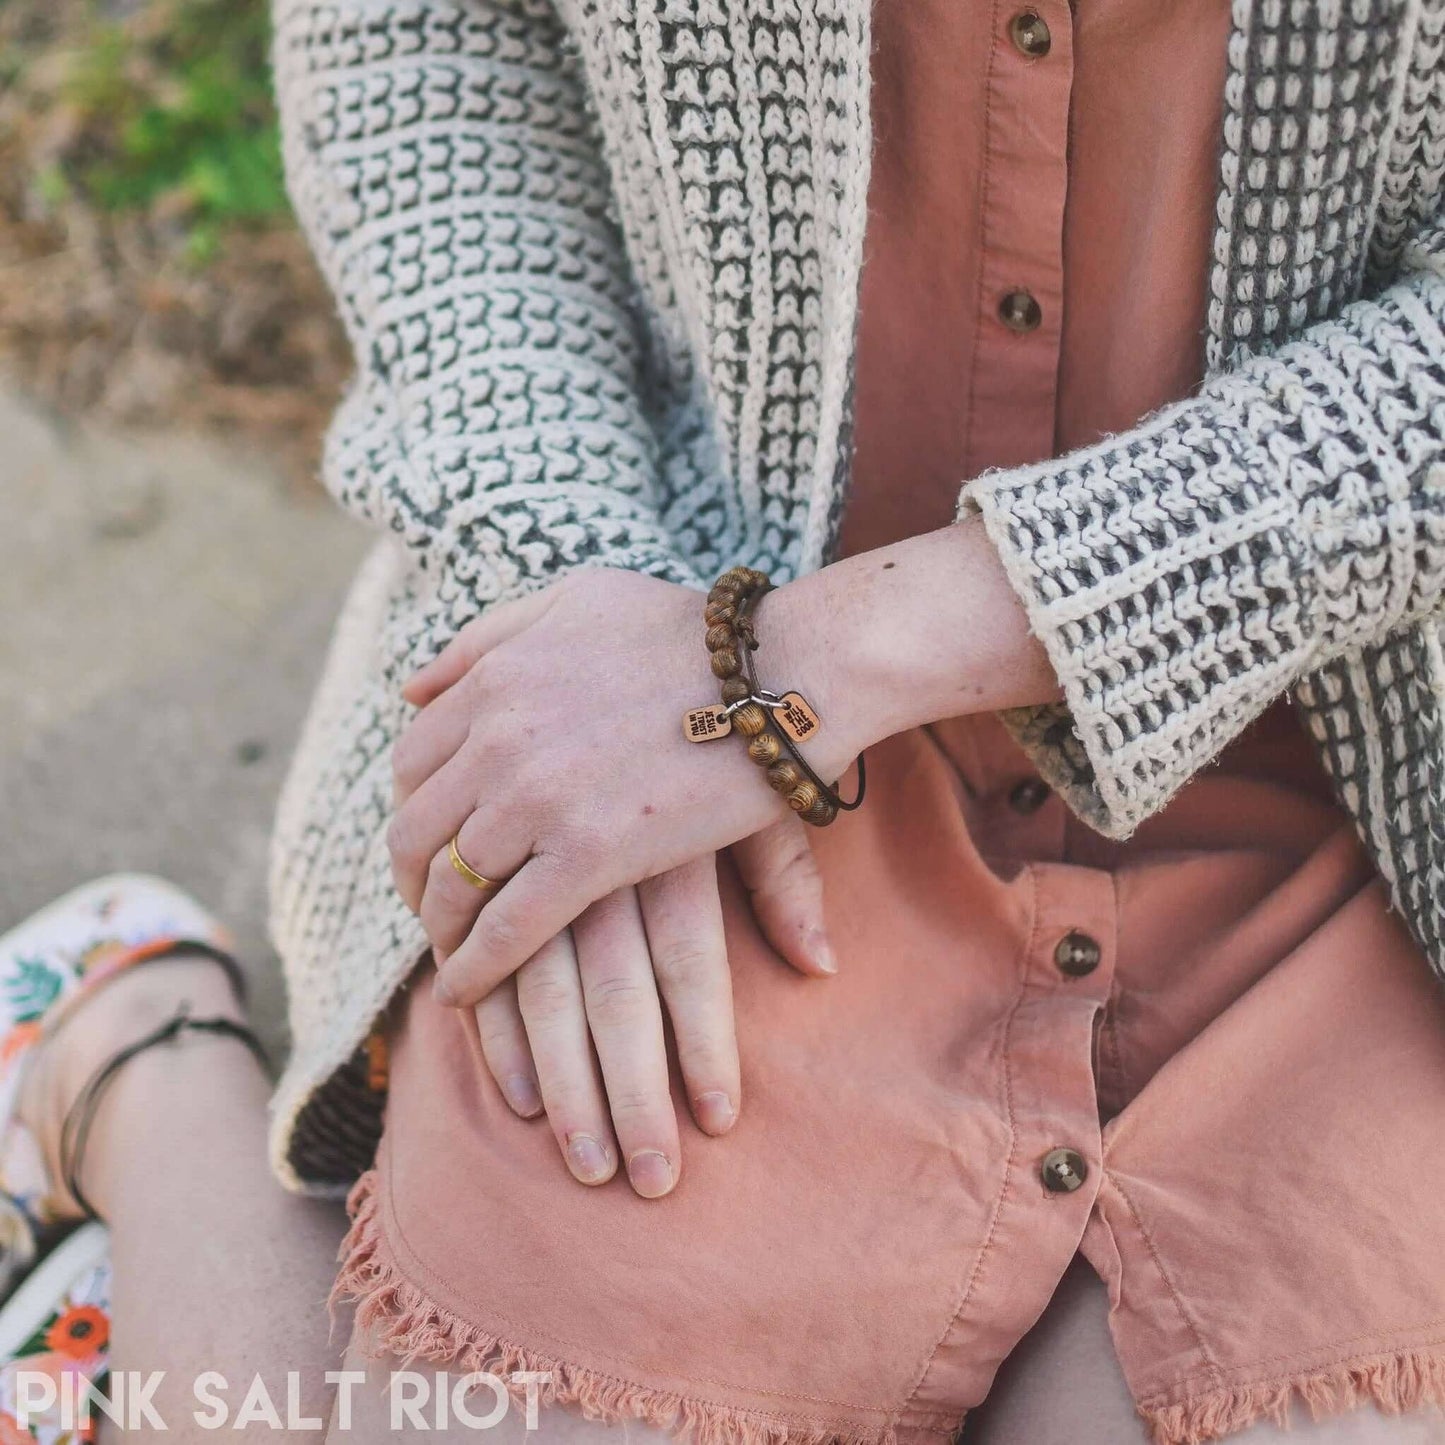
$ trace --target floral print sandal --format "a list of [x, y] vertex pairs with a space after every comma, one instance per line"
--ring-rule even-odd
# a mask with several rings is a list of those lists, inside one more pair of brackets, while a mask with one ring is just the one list
[[[189, 1029], [235, 1036], [265, 1061], [255, 1034], [228, 1019], [192, 1019], [184, 1010], [113, 1055], [80, 1091], [63, 1124], [60, 1153], [64, 1183], [92, 1220], [79, 1226], [58, 1217], [51, 1202], [57, 1192], [38, 1142], [17, 1116], [21, 1091], [36, 1048], [105, 983], [133, 965], [183, 953], [210, 956], [227, 972], [239, 1001], [244, 999], [244, 981], [231, 955], [231, 936], [199, 904], [165, 881], [142, 875], [114, 875], [84, 885], [49, 905], [0, 939], [0, 1301], [0, 1445], [68, 1445], [91, 1438], [93, 1427], [74, 1423], [80, 1381], [101, 1385], [109, 1362], [110, 1271], [108, 1237], [79, 1190], [79, 1166], [97, 1106], [109, 1082], [130, 1058]], [[21, 1424], [20, 1372], [44, 1373], [56, 1386], [54, 1407], [28, 1414]]]
[[[99, 1222], [89, 1222], [72, 1231], [29, 1273], [0, 1310], [0, 1445], [77, 1445], [94, 1437], [93, 1426], [76, 1424], [82, 1415], [83, 1385], [102, 1388], [109, 1372], [110, 1280], [109, 1233]], [[22, 1376], [40, 1376], [40, 1380], [25, 1380], [22, 1393]]]

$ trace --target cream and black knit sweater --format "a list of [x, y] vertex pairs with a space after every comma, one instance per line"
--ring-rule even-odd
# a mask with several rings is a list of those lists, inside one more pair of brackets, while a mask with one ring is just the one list
[[[354, 589], [280, 810], [273, 860], [274, 932], [288, 972], [296, 1050], [277, 1097], [275, 1166], [293, 1186], [339, 1188], [368, 1162], [379, 1122], [357, 1046], [425, 946], [417, 924], [392, 891], [384, 839], [390, 796], [388, 750], [403, 721], [398, 683], [480, 609], [588, 564], [612, 564], [692, 583], [739, 561], [786, 578], [828, 562], [847, 488], [849, 400], [869, 161], [869, 0], [418, 0], [277, 0], [277, 73], [292, 194], [349, 327], [360, 373], [331, 431], [324, 475], [339, 500], [386, 535]], [[1197, 396], [1082, 454], [969, 482], [961, 506], [979, 508], [1064, 684], [1065, 704], [1009, 716], [1043, 772], [1094, 827], [1120, 837], [1155, 810], [1282, 690], [1292, 689], [1344, 800], [1428, 957], [1445, 970], [1445, 665], [1442, 584], [1445, 579], [1445, 0], [1235, 0], [1210, 313], [1210, 378]]]

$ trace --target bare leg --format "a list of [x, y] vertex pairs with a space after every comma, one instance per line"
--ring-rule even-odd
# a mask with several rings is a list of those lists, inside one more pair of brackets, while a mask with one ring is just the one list
[[[1087, 1264], [1076, 1258], [1041, 1320], [1005, 1363], [985, 1405], [970, 1415], [965, 1436], [966, 1445], [1147, 1445], [1147, 1432], [1134, 1407], [1109, 1336], [1107, 1291]], [[1227, 1437], [1231, 1445], [1428, 1445], [1441, 1439], [1441, 1414], [1429, 1411], [1386, 1417], [1370, 1407], [1315, 1422], [1306, 1410], [1298, 1409], [1287, 1433], [1270, 1424], [1259, 1424]]]
[[[217, 1371], [229, 1381], [223, 1394], [234, 1418], [257, 1372], [285, 1422], [288, 1370], [299, 1375], [300, 1416], [328, 1418], [331, 1393], [323, 1374], [339, 1367], [325, 1306], [344, 1220], [339, 1207], [290, 1197], [270, 1178], [265, 1151], [267, 1081], [251, 1055], [236, 1041], [189, 1034], [130, 1059], [115, 1077], [101, 1105], [82, 1164], [81, 1185], [112, 1232], [114, 1370], [166, 1371], [152, 1403], [177, 1443], [215, 1439], [195, 1421], [194, 1381], [206, 1371]], [[60, 1121], [85, 1079], [120, 1048], [172, 1016], [185, 998], [194, 1016], [239, 1016], [223, 972], [205, 961], [179, 960], [145, 964], [114, 981], [83, 1005], [41, 1052], [25, 1096], [24, 1113], [55, 1166]], [[257, 1433], [294, 1442], [320, 1442], [323, 1429], [274, 1431], [258, 1426]]]

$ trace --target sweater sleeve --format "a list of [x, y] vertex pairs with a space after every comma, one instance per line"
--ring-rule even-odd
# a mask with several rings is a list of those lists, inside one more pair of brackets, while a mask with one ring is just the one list
[[1410, 243], [1398, 282], [1269, 354], [1255, 356], [1129, 432], [1051, 463], [985, 474], [964, 488], [960, 515], [978, 511], [1062, 683], [1063, 703], [1010, 711], [1004, 718], [1046, 777], [1088, 823], [1120, 839], [1161, 806], [1274, 698], [1318, 668], [1445, 606], [1445, 226], [1439, 221]]
[[358, 374], [329, 435], [324, 478], [345, 507], [402, 539], [419, 573], [440, 636], [488, 603], [529, 590], [587, 563], [622, 566], [683, 582], [695, 581], [659, 516], [656, 439], [640, 397], [644, 344], [632, 274], [612, 216], [610, 185], [575, 53], [546, 0], [275, 0], [275, 62], [288, 182], [297, 213], [336, 298], [354, 349]]

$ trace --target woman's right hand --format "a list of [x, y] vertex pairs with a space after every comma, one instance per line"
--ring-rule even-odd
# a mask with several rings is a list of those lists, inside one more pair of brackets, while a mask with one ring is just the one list
[[[663, 1010], [671, 1021], [684, 1088], [697, 1126], [709, 1136], [730, 1131], [742, 1103], [731, 985], [714, 855], [710, 854], [598, 901], [476, 1006], [483, 1055], [511, 1109], [525, 1119], [545, 1112], [568, 1168], [582, 1184], [603, 1184], [623, 1161], [635, 1192], [650, 1199], [668, 1193], [679, 1178], [681, 1155], [664, 1039]], [[790, 817], [735, 845], [731, 850], [764, 937], [790, 965], [808, 976], [829, 977], [837, 967], [823, 928], [821, 883], [803, 823]]]

